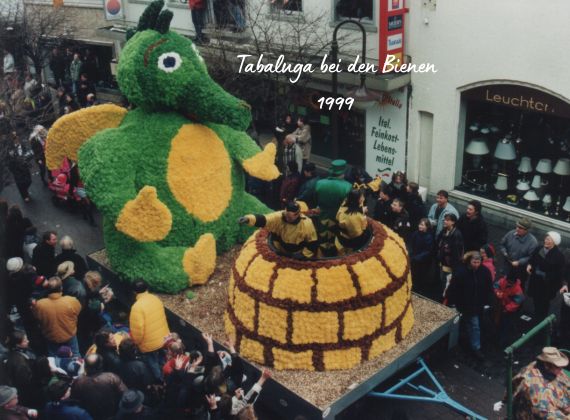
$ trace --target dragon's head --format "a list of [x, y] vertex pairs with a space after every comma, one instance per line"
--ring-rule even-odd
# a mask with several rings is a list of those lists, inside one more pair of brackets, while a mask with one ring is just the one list
[[196, 121], [222, 123], [239, 130], [245, 130], [251, 122], [250, 106], [245, 102], [229, 94], [209, 77], [205, 64], [196, 47], [189, 39], [169, 30], [172, 12], [168, 10], [162, 11], [164, 0], [156, 0], [148, 6], [140, 19], [136, 32], [127, 34], [129, 39], [120, 57], [117, 78], [121, 90], [132, 104], [149, 111], [175, 110]]

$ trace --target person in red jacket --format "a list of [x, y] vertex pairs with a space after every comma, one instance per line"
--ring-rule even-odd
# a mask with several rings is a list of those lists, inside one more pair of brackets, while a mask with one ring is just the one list
[[524, 299], [524, 293], [522, 289], [520, 279], [516, 279], [516, 272], [512, 270], [506, 275], [502, 277], [494, 283], [494, 293], [497, 299], [498, 305], [498, 320], [500, 343], [502, 345], [507, 345], [512, 327], [514, 324], [514, 318]]
[[191, 13], [192, 22], [194, 26], [196, 34], [194, 41], [197, 44], [202, 44], [207, 42], [205, 37], [202, 31], [205, 25], [205, 21], [206, 5], [204, 0], [189, 0], [188, 2]]

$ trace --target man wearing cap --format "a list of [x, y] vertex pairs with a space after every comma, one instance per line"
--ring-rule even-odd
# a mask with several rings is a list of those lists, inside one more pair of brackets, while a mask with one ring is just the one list
[[538, 243], [535, 237], [529, 231], [532, 226], [531, 220], [523, 216], [516, 224], [515, 229], [510, 231], [502, 238], [499, 250], [504, 257], [506, 262], [505, 271], [515, 270], [517, 278], [520, 279], [524, 290], [524, 286], [526, 279], [526, 267], [531, 256], [537, 247]]
[[535, 317], [538, 322], [545, 318], [549, 312], [550, 302], [556, 297], [562, 286], [562, 276], [565, 264], [565, 259], [558, 246], [561, 241], [561, 237], [559, 233], [554, 231], [549, 231], [546, 236], [542, 247], [538, 246], [530, 257], [526, 270], [530, 276], [529, 281], [528, 293], [533, 299], [535, 310]]
[[568, 364], [568, 358], [557, 349], [553, 347], [545, 347], [535, 361], [524, 368], [513, 379], [513, 419], [560, 419], [567, 418], [570, 414], [570, 380], [563, 370]]
[[29, 418], [37, 418], [38, 414], [37, 410], [18, 405], [18, 397], [16, 388], [11, 387], [4, 385], [0, 385], [0, 419], [5, 420], [26, 420]]
[[287, 205], [284, 211], [280, 211], [264, 215], [246, 215], [238, 219], [238, 223], [258, 227], [266, 228], [272, 235], [273, 244], [278, 251], [284, 253], [302, 256], [309, 258], [313, 256], [318, 246], [317, 239], [317, 235], [312, 221], [306, 216], [301, 214], [300, 207], [298, 203], [291, 201]]
[[70, 399], [71, 391], [71, 383], [63, 380], [52, 380], [48, 386], [47, 391], [48, 397], [50, 401], [46, 406], [42, 415], [42, 419], [48, 420], [69, 419], [81, 419], [85, 420], [92, 419], [91, 415], [87, 411], [80, 407], [76, 401]]
[[336, 253], [335, 240], [335, 234], [337, 226], [336, 215], [342, 203], [347, 197], [353, 186], [343, 178], [346, 170], [346, 161], [341, 159], [332, 161], [328, 178], [317, 181], [315, 188], [315, 196], [317, 205], [319, 209], [319, 223], [318, 228], [319, 232], [320, 246], [324, 256], [332, 256]]

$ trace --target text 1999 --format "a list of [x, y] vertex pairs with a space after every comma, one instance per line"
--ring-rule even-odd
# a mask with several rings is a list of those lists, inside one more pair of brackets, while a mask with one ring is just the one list
[[354, 103], [354, 97], [348, 97], [346, 98], [340, 97], [335, 98], [331, 97], [322, 97], [317, 100], [319, 104], [319, 108], [322, 109], [327, 106], [330, 111], [334, 105], [338, 106], [338, 109], [341, 110], [345, 105], [349, 111]]

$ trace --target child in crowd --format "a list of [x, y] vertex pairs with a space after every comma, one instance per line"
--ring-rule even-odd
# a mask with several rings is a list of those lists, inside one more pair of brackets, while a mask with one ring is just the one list
[[521, 285], [520, 279], [516, 278], [516, 272], [512, 269], [507, 275], [502, 277], [494, 283], [494, 292], [498, 302], [498, 306], [495, 321], [499, 329], [500, 344], [505, 346], [508, 342], [509, 336], [517, 313], [524, 299], [524, 294]]

